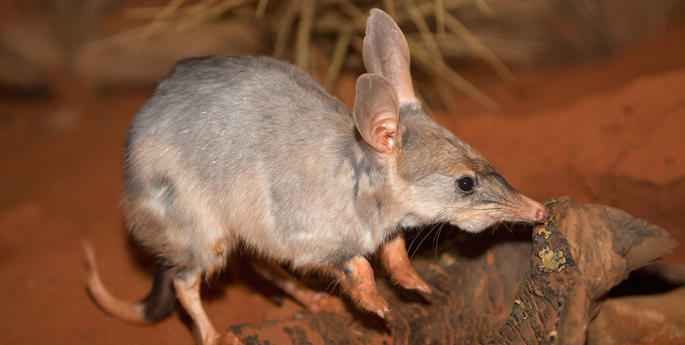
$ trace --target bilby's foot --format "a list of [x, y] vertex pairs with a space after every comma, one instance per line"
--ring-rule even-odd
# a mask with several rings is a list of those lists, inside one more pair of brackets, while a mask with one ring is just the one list
[[400, 234], [393, 239], [387, 242], [380, 247], [379, 252], [382, 264], [391, 275], [393, 281], [405, 289], [417, 291], [426, 295], [431, 294], [431, 288], [418, 274], [411, 265], [406, 249], [403, 236]]
[[343, 289], [359, 307], [373, 313], [384, 319], [389, 313], [390, 309], [388, 304], [378, 291], [375, 282], [373, 270], [368, 262], [364, 257], [356, 256], [351, 259], [344, 265], [344, 269], [337, 272], [338, 277], [341, 282], [341, 286]]
[[366, 310], [374, 313], [380, 317], [384, 319], [389, 316], [390, 312], [389, 306], [387, 302], [380, 294], [377, 290], [365, 289], [356, 289], [351, 293], [351, 297], [359, 307]]
[[200, 298], [200, 287], [201, 283], [200, 274], [193, 274], [184, 278], [176, 277], [173, 281], [177, 297], [186, 311], [192, 319], [196, 328], [198, 339], [202, 345], [217, 345], [219, 341], [220, 336], [213, 326], [206, 314], [202, 306]]
[[252, 263], [256, 271], [263, 277], [271, 282], [289, 295], [296, 301], [314, 313], [323, 312], [344, 313], [346, 310], [344, 303], [341, 299], [334, 297], [322, 292], [318, 292], [308, 287], [295, 277], [276, 264], [274, 263], [255, 259]]

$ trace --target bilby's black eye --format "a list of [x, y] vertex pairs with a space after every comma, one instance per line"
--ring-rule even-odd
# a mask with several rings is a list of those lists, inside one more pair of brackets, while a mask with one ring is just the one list
[[463, 192], [468, 192], [472, 191], [475, 185], [474, 179], [472, 177], [468, 176], [464, 176], [457, 179], [456, 184], [458, 189]]

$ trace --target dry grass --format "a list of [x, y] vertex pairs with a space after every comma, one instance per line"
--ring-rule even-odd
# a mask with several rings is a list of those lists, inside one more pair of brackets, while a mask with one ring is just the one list
[[344, 69], [358, 74], [362, 70], [360, 53], [367, 15], [371, 7], [384, 8], [398, 23], [408, 39], [414, 66], [435, 81], [429, 87], [437, 87], [437, 94], [442, 104], [449, 104], [453, 87], [490, 109], [497, 109], [497, 103], [461, 76], [448, 62], [467, 57], [481, 59], [505, 82], [514, 82], [515, 76], [502, 60], [517, 64], [536, 64], [569, 60], [583, 60], [612, 52], [648, 32], [664, 26], [673, 12], [680, 8], [679, 0], [584, 0], [580, 1], [548, 0], [287, 0], [280, 1], [257, 0], [170, 0], [165, 7], [131, 8], [126, 12], [129, 17], [150, 20], [147, 25], [96, 42], [101, 48], [147, 38], [158, 33], [182, 31], [214, 20], [248, 19], [256, 21], [271, 32], [272, 55], [280, 59], [286, 59], [311, 72], [324, 70], [324, 85], [331, 90]]
[[[78, 59], [94, 51], [118, 56], [112, 52], [130, 51], [131, 43], [143, 43], [160, 35], [170, 37], [204, 27], [211, 23], [247, 22], [266, 31], [268, 53], [278, 58], [290, 61], [318, 76], [328, 89], [333, 89], [342, 73], [349, 72], [356, 74], [362, 72], [361, 49], [367, 15], [371, 7], [384, 8], [398, 23], [409, 41], [414, 71], [429, 77], [428, 88], [424, 88], [421, 82], [416, 84], [418, 95], [425, 94], [445, 105], [450, 104], [454, 88], [494, 110], [498, 104], [457, 73], [454, 62], [475, 58], [484, 62], [506, 83], [516, 78], [506, 65], [536, 65], [569, 60], [581, 61], [614, 52], [633, 40], [666, 25], [675, 12], [684, 6], [681, 0], [427, 0], [170, 0], [157, 7], [126, 7], [123, 12], [126, 17], [141, 20], [146, 24], [106, 37], [93, 40], [103, 19], [117, 0], [80, 1], [76, 0], [13, 0], [32, 17], [41, 17], [40, 25], [30, 22], [5, 31], [0, 38], [0, 84], [16, 85], [48, 83], [60, 73], [73, 73], [72, 66], [81, 64]], [[202, 37], [215, 40], [217, 45], [237, 45], [223, 40], [214, 33]], [[181, 43], [176, 54], [166, 50], [157, 54], [167, 54], [169, 59], [188, 49]], [[147, 63], [142, 60], [127, 66], [134, 69]], [[151, 75], [143, 78], [153, 82], [162, 76]], [[437, 87], [436, 97], [428, 93]], [[262, 35], [255, 35], [254, 40], [261, 40]]]
[[346, 0], [295, 0], [279, 1], [257, 0], [203, 0], [191, 3], [185, 0], [171, 0], [163, 7], [131, 8], [125, 12], [130, 17], [149, 20], [148, 24], [93, 43], [92, 48], [104, 49], [148, 38], [159, 33], [183, 31], [213, 20], [229, 20], [236, 17], [247, 17], [260, 22], [273, 33], [272, 54], [276, 58], [288, 60], [306, 70], [313, 70], [314, 57], [321, 57], [326, 66], [324, 85], [331, 90], [344, 69], [360, 69], [360, 51], [368, 12], [373, 7], [381, 7], [391, 13], [406, 33], [415, 66], [421, 69], [435, 80], [444, 102], [449, 102], [450, 87], [456, 88], [488, 108], [496, 109], [497, 103], [458, 74], [446, 61], [443, 47], [437, 41], [452, 41], [451, 46], [461, 44], [473, 55], [483, 59], [506, 81], [512, 81], [513, 75], [489, 48], [483, 44], [450, 12], [465, 6], [482, 6], [483, 0], [416, 0], [400, 1], [386, 0], [381, 2]]

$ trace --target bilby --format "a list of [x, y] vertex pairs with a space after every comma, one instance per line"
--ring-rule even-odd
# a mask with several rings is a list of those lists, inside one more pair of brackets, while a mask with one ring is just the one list
[[104, 288], [94, 268], [94, 256], [87, 250], [92, 269], [88, 287], [96, 302], [108, 313], [132, 321], [157, 321], [171, 313], [176, 297], [194, 321], [201, 344], [215, 344], [220, 337], [202, 308], [199, 294], [202, 278], [223, 268], [229, 254], [238, 246], [244, 246], [271, 262], [287, 264], [294, 270], [328, 271], [358, 307], [387, 318], [389, 305], [377, 291], [368, 257], [377, 253], [396, 283], [408, 289], [430, 294], [430, 288], [410, 266], [401, 229], [446, 221], [470, 232], [478, 232], [497, 222], [544, 222], [549, 215], [545, 207], [514, 190], [477, 151], [436, 123], [422, 108], [412, 89], [407, 41], [396, 23], [384, 12], [374, 8], [369, 16], [363, 47], [363, 61], [368, 72], [357, 79], [354, 106], [352, 112], [303, 71], [287, 63], [267, 57], [206, 57], [189, 59], [179, 63], [135, 116], [127, 139], [124, 163], [123, 209], [131, 235], [158, 258], [152, 290], [142, 301], [135, 303], [118, 300]]

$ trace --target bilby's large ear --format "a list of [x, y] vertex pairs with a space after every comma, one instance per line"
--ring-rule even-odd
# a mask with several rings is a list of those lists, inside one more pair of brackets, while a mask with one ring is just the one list
[[403, 103], [408, 102], [418, 102], [414, 94], [410, 71], [410, 53], [406, 39], [399, 27], [389, 15], [380, 9], [372, 9], [367, 20], [366, 33], [363, 45], [363, 59], [367, 72], [380, 74], [387, 78], [395, 89], [399, 102]]
[[354, 122], [357, 129], [365, 141], [378, 153], [389, 153], [393, 151], [396, 145], [396, 135], [398, 127], [399, 111], [399, 105], [398, 100], [392, 85], [387, 79], [378, 74], [367, 73], [357, 78], [355, 103], [353, 112]]

